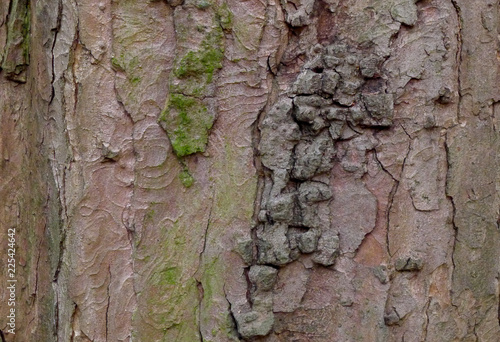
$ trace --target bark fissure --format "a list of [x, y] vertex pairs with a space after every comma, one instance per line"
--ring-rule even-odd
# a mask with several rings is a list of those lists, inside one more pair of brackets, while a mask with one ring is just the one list
[[498, 323], [500, 327], [500, 273], [497, 277], [496, 281], [497, 281], [498, 300], [497, 317]]
[[389, 257], [392, 257], [392, 254], [390, 250], [390, 215], [392, 208], [394, 204], [394, 199], [396, 194], [399, 187], [400, 181], [393, 177], [393, 175], [387, 170], [384, 167], [377, 157], [376, 157], [379, 164], [384, 171], [389, 175], [390, 175], [394, 183], [389, 193], [388, 204], [385, 215], [386, 221], [386, 238], [385, 236], [386, 251]]
[[108, 269], [109, 280], [106, 291], [107, 295], [107, 301], [105, 315], [105, 331], [106, 341], [110, 340], [109, 339], [108, 332], [109, 334], [109, 322], [110, 324], [109, 317], [109, 312], [111, 297], [110, 287], [112, 281], [111, 266], [109, 266]]
[[204, 340], [201, 325], [201, 318], [202, 304], [204, 297], [204, 291], [203, 284], [199, 281], [197, 281], [197, 286], [199, 293], [198, 312], [197, 318], [198, 322], [198, 331], [200, 342], [204, 342]]
[[237, 321], [234, 315], [233, 311], [232, 304], [228, 298], [228, 297], [225, 284], [223, 285], [223, 289], [224, 299], [226, 300], [229, 310], [228, 308], [228, 313], [230, 320], [232, 324], [232, 331], [235, 336], [237, 336], [238, 340], [241, 340], [241, 336], [238, 331]]
[[[76, 320], [77, 318], [76, 316], [79, 309], [77, 304], [75, 303], [73, 303], [73, 310], [70, 319], [71, 334], [70, 339], [71, 337], [71, 342], [75, 342], [76, 333], [75, 324], [77, 324]], [[57, 341], [59, 341], [59, 333], [57, 336]]]
[[54, 35], [51, 50], [51, 65], [52, 69], [51, 82], [51, 94], [49, 102], [49, 107], [52, 102], [55, 96], [55, 91], [54, 86], [56, 74], [55, 76], [55, 59], [54, 50], [56, 45], [59, 32], [61, 28], [63, 9], [63, 7], [62, 0], [58, 0], [58, 13], [57, 18], [56, 27], [52, 29], [54, 31]]
[[38, 247], [38, 251], [36, 264], [35, 269], [35, 284], [33, 292], [33, 293], [29, 295], [34, 299], [37, 297], [38, 293], [39, 272], [39, 266], [42, 249], [41, 247], [42, 243], [42, 240], [40, 240]]
[[197, 326], [199, 334], [200, 341], [203, 342], [202, 325], [202, 318], [203, 304], [204, 298], [203, 273], [201, 273], [203, 268], [204, 256], [207, 246], [207, 242], [208, 238], [209, 230], [212, 218], [212, 213], [215, 201], [215, 195], [216, 193], [215, 188], [212, 192], [212, 198], [210, 204], [207, 221], [203, 233], [203, 244], [202, 249], [199, 254], [198, 267], [194, 275], [199, 293], [198, 303]]
[[[210, 226], [212, 218], [212, 212], [214, 204], [215, 198], [215, 188], [212, 194], [212, 198], [210, 206], [206, 225], [205, 226], [203, 237], [203, 244], [201, 252], [199, 254], [199, 267], [201, 267], [203, 261], [203, 257], [206, 249], [208, 237], [208, 233]], [[200, 268], [198, 268], [199, 272]]]
[[[452, 207], [451, 218], [451, 222], [454, 230], [453, 243], [451, 250], [451, 264], [452, 270], [451, 269], [452, 284], [456, 275], [455, 271], [457, 267], [455, 259], [457, 245], [458, 243], [458, 227], [456, 221], [457, 209], [453, 195], [449, 193], [450, 182], [452, 175], [450, 174], [452, 165], [451, 164], [451, 152], [449, 144], [449, 129], [445, 134], [445, 148], [447, 160], [446, 164], [447, 166], [445, 185], [446, 191], [446, 195]], [[462, 49], [463, 45], [462, 38], [462, 30], [463, 20], [460, 6], [459, 5], [456, 0], [451, 0], [453, 6], [456, 12], [458, 32], [456, 37], [457, 41], [457, 51], [455, 59], [458, 70], [457, 73], [458, 96], [457, 115], [460, 122], [461, 116], [462, 102], [463, 98], [461, 81], [462, 59]], [[453, 294], [453, 286], [450, 286], [450, 293]], [[457, 310], [459, 309], [452, 300], [452, 304]]]
[[462, 38], [463, 22], [462, 11], [457, 1], [455, 0], [451, 0], [452, 5], [455, 9], [458, 22], [457, 23], [458, 28], [457, 37], [456, 36], [458, 46], [456, 56], [456, 65], [458, 66], [457, 81], [459, 93], [458, 106], [458, 112], [457, 114], [460, 120], [460, 115], [462, 96], [464, 95], [462, 92], [461, 72], [462, 66], [462, 53], [463, 43]]
[[[261, 162], [258, 148], [260, 143], [261, 137], [260, 133], [259, 126], [265, 116], [265, 109], [262, 109], [257, 116], [251, 127], [252, 133], [253, 165], [256, 171], [256, 174], [258, 178], [256, 196], [253, 207], [254, 206], [253, 219], [256, 223], [258, 220], [258, 214], [260, 210], [260, 205], [263, 194], [264, 184], [264, 174], [265, 172]], [[269, 96], [267, 100], [269, 104]]]

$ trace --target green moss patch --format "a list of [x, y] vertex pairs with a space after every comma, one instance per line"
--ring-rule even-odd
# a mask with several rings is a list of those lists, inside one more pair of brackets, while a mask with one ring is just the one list
[[180, 94], [171, 94], [167, 103], [167, 107], [163, 112], [160, 120], [167, 132], [171, 141], [173, 149], [177, 156], [181, 157], [198, 152], [204, 152], [208, 141], [208, 132], [211, 128], [213, 123], [213, 116], [209, 114], [207, 108], [200, 99], [191, 96], [187, 96]]
[[191, 175], [187, 169], [185, 169], [179, 174], [179, 178], [184, 187], [188, 188], [192, 186], [194, 182], [194, 178]]
[[233, 14], [228, 7], [227, 3], [224, 3], [216, 9], [216, 11], [217, 19], [224, 30], [229, 30], [232, 28], [232, 24], [234, 15]]
[[169, 285], [175, 285], [179, 284], [180, 272], [180, 270], [176, 267], [171, 267], [162, 272], [162, 279], [163, 277], [165, 283]]
[[177, 78], [182, 79], [190, 77], [201, 78], [205, 78], [205, 83], [211, 83], [213, 78], [213, 74], [215, 70], [222, 68], [222, 62], [224, 55], [224, 51], [222, 43], [222, 34], [221, 30], [214, 30], [207, 34], [205, 39], [202, 42], [199, 50], [190, 51], [179, 61], [178, 66], [174, 71], [174, 74]]
[[[205, 152], [209, 133], [215, 118], [215, 112], [212, 106], [207, 106], [208, 98], [215, 96], [207, 85], [213, 82], [213, 78], [216, 71], [221, 68], [224, 56], [224, 35], [221, 21], [224, 17], [224, 22], [229, 23], [232, 19], [227, 7], [219, 6], [213, 16], [213, 21], [211, 27], [207, 28], [202, 39], [197, 46], [185, 52], [176, 60], [171, 74], [169, 87], [170, 93], [159, 121], [169, 137], [174, 151], [178, 157], [182, 157], [199, 152]], [[187, 171], [183, 171], [179, 176], [183, 186], [190, 187], [195, 181]], [[175, 29], [179, 40], [186, 40], [180, 32], [184, 32], [185, 24]], [[199, 32], [204, 32], [206, 26], [192, 27]], [[212, 4], [206, 2], [207, 6]], [[199, 3], [204, 6], [204, 2]]]

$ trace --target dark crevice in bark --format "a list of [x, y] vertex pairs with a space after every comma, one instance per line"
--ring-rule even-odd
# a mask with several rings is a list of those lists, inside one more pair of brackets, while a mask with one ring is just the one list
[[105, 324], [105, 331], [106, 341], [110, 340], [109, 339], [108, 337], [109, 327], [109, 317], [110, 297], [110, 287], [112, 279], [111, 270], [110, 271], [111, 266], [108, 266], [109, 281], [107, 287], [107, 303], [106, 307]]
[[[42, 240], [40, 240], [37, 250], [38, 250], [37, 257], [37, 259], [35, 269], [35, 284], [33, 292], [30, 295], [33, 299], [37, 297], [38, 290], [39, 272], [39, 266], [42, 248]], [[45, 224], [45, 228], [47, 227]]]
[[[80, 309], [76, 303], [74, 303], [74, 307], [73, 312], [71, 319], [71, 329], [72, 331], [71, 342], [76, 342], [79, 340], [76, 340], [77, 334], [76, 335], [77, 331], [76, 329], [78, 323], [79, 326], [79, 321], [77, 323], [77, 319], [79, 320], [79, 317], [76, 317], [80, 315]], [[82, 329], [77, 329], [79, 330], [79, 334], [83, 334], [86, 338], [86, 335], [80, 330]]]
[[253, 285], [252, 284], [249, 277], [249, 273], [250, 267], [246, 267], [244, 270], [244, 275], [246, 282], [247, 286], [246, 295], [246, 299], [250, 306], [251, 307], [253, 306], [253, 302], [251, 294]]
[[204, 342], [201, 326], [201, 318], [202, 304], [204, 297], [204, 291], [203, 284], [199, 281], [197, 281], [197, 286], [199, 294], [198, 309], [197, 315], [198, 325], [198, 330], [200, 341], [200, 342]]
[[[403, 162], [403, 164], [401, 172], [401, 177], [403, 177], [404, 168], [406, 164], [406, 160], [412, 151], [412, 143], [414, 139], [408, 132], [405, 128], [404, 125], [400, 125], [406, 135], [408, 136], [409, 141], [408, 146], [408, 150]], [[416, 212], [426, 212], [426, 210], [422, 210], [418, 208], [415, 204], [415, 202], [411, 192], [409, 192], [410, 197], [413, 208]]]
[[[451, 253], [452, 271], [451, 270], [452, 277], [451, 281], [450, 292], [453, 294], [453, 285], [456, 267], [455, 256], [458, 240], [458, 228], [456, 222], [457, 208], [453, 197], [449, 192], [449, 184], [451, 177], [450, 173], [451, 169], [451, 163], [450, 165], [451, 155], [449, 141], [449, 132], [446, 132], [445, 139], [445, 145], [447, 161], [447, 167], [445, 187], [446, 191], [446, 195], [452, 207], [452, 223], [454, 230], [453, 245]], [[458, 105], [457, 116], [459, 121], [460, 121], [462, 102], [462, 89], [461, 80], [462, 58], [462, 50], [463, 46], [462, 37], [462, 31], [463, 19], [461, 9], [456, 0], [451, 0], [452, 4], [456, 11], [458, 31], [457, 36], [457, 44], [458, 46], [456, 56], [456, 62], [458, 70], [457, 73], [458, 95]], [[457, 310], [458, 308], [453, 302], [453, 296], [452, 297], [452, 304]]]
[[59, 333], [58, 335], [59, 327], [59, 296], [57, 292], [58, 291], [55, 291], [55, 295], [54, 312], [54, 336], [53, 336], [55, 341], [58, 342], [59, 340]]
[[54, 31], [54, 36], [52, 45], [51, 50], [51, 64], [52, 69], [51, 82], [51, 94], [49, 102], [49, 106], [51, 104], [55, 96], [54, 81], [55, 83], [55, 60], [54, 51], [57, 40], [58, 34], [61, 28], [62, 16], [63, 9], [62, 0], [58, 0], [58, 11], [56, 27], [51, 30]]
[[225, 285], [223, 285], [223, 287], [224, 297], [228, 304], [229, 309], [228, 311], [232, 326], [232, 331], [235, 336], [241, 341], [242, 340], [242, 336], [239, 334], [237, 325], [237, 321], [233, 313], [233, 310], [232, 305], [227, 296]]
[[199, 262], [198, 267], [195, 273], [194, 272], [194, 277], [196, 281], [198, 290], [199, 290], [201, 295], [199, 296], [198, 305], [197, 323], [198, 327], [197, 326], [200, 336], [201, 342], [203, 342], [203, 339], [201, 331], [201, 320], [202, 310], [203, 306], [202, 306], [204, 298], [204, 289], [202, 281], [203, 279], [203, 274], [199, 274], [202, 269], [203, 263], [203, 257], [207, 246], [208, 234], [212, 218], [212, 213], [215, 200], [215, 188], [212, 194], [212, 199], [210, 205], [207, 222], [205, 228], [203, 235], [203, 246], [201, 251], [199, 254]]
[[475, 341], [477, 341], [475, 342], [480, 341], [476, 331], [477, 325], [478, 327], [478, 322], [475, 322], [473, 328], [473, 334], [475, 338]]
[[451, 0], [452, 5], [455, 9], [458, 21], [457, 26], [458, 26], [457, 41], [458, 47], [456, 57], [456, 61], [458, 68], [458, 78], [457, 78], [459, 94], [458, 116], [460, 117], [460, 113], [462, 96], [461, 78], [462, 58], [462, 52], [463, 44], [462, 40], [463, 20], [461, 9], [459, 5], [456, 0]]
[[212, 193], [212, 200], [210, 205], [208, 217], [206, 226], [205, 227], [203, 238], [203, 240], [204, 238], [202, 251], [201, 251], [199, 256], [200, 260], [199, 259], [200, 265], [198, 270], [199, 272], [200, 267], [201, 267], [203, 255], [206, 249], [207, 242], [208, 236], [208, 232], [210, 227], [212, 216], [212, 210], [214, 205], [215, 197], [215, 189]]
[[[134, 123], [134, 121], [131, 114], [130, 113], [126, 108], [118, 92], [118, 90], [116, 86], [116, 81], [115, 81], [113, 87], [113, 88], [115, 95], [116, 100], [118, 104], [122, 110], [123, 113], [129, 118], [132, 123], [133, 125]], [[118, 73], [118, 71], [114, 70], [115, 78], [115, 80], [116, 80]]]
[[53, 282], [57, 283], [61, 269], [64, 254], [65, 250], [66, 234], [66, 229], [64, 228], [65, 224], [68, 224], [67, 209], [65, 205], [65, 198], [64, 194], [65, 184], [65, 173], [63, 173], [62, 178], [62, 184], [59, 184], [58, 188], [60, 198], [61, 206], [59, 209], [59, 214], [61, 218], [61, 221], [64, 221], [64, 215], [66, 215], [66, 223], [61, 224], [61, 236], [59, 242], [59, 254], [58, 263], [55, 270], [53, 277]]
[[262, 199], [264, 184], [264, 172], [263, 166], [260, 159], [259, 149], [258, 149], [260, 142], [261, 136], [260, 132], [259, 125], [265, 117], [265, 111], [263, 108], [259, 113], [256, 119], [251, 127], [252, 133], [252, 144], [254, 157], [253, 160], [253, 165], [256, 171], [258, 177], [257, 190], [257, 195], [254, 204], [253, 222], [258, 222], [258, 215], [260, 208], [260, 204]]
[[[73, 303], [73, 312], [70, 319], [70, 326], [72, 331], [70, 342], [74, 342], [75, 338], [75, 328], [74, 330], [75, 324], [76, 316], [78, 309], [78, 305], [75, 303]], [[59, 338], [57, 338], [57, 341], [59, 341]]]
[[498, 323], [500, 327], [500, 273], [497, 277], [497, 282], [498, 294], [497, 298], [498, 300], [497, 317]]
[[270, 73], [274, 76], [276, 76], [276, 74], [273, 70], [272, 65], [271, 67], [270, 60], [271, 56], [270, 55], [267, 59], [267, 68]]
[[[452, 264], [455, 269], [455, 264], [454, 257], [456, 245], [457, 240], [458, 228], [456, 224], [456, 207], [453, 196], [451, 196], [448, 192], [446, 195], [449, 200], [452, 207], [452, 220], [451, 222], [454, 229], [454, 243], [452, 253]], [[446, 188], [448, 188], [449, 181], [450, 175], [449, 176], [450, 170], [449, 157], [450, 151], [449, 153], [448, 139], [448, 135], [447, 133], [446, 138], [445, 145], [448, 158], [448, 168], [446, 180]]]
[[463, 23], [462, 10], [456, 0], [450, 0], [456, 12], [458, 22], [457, 23], [458, 30], [457, 35], [457, 53], [455, 59], [457, 66], [458, 70], [457, 74], [458, 94], [458, 109], [457, 113], [458, 121], [460, 121], [460, 114], [462, 106], [462, 96], [465, 94], [462, 94], [462, 81], [461, 76], [462, 72], [462, 47], [463, 49], [462, 35]]

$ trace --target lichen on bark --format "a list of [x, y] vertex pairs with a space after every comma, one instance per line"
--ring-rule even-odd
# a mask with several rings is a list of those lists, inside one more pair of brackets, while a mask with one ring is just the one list
[[[213, 99], [215, 88], [212, 84], [215, 72], [222, 67], [222, 61], [224, 57], [224, 36], [222, 27], [227, 25], [227, 19], [222, 23], [222, 18], [209, 2], [206, 6], [199, 6], [185, 5], [185, 7], [177, 7], [175, 16], [176, 20], [177, 42], [180, 51], [185, 51], [179, 53], [170, 76], [170, 90], [165, 107], [159, 119], [160, 124], [166, 131], [176, 155], [182, 157], [206, 150], [209, 132], [216, 117], [216, 104]], [[201, 17], [207, 21], [191, 22], [192, 14], [202, 11]], [[191, 40], [194, 35], [196, 42], [194, 46]]]

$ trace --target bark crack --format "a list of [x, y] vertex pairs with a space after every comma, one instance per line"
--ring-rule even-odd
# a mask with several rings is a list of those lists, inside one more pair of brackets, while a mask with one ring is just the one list
[[198, 331], [200, 339], [200, 342], [202, 342], [204, 341], [201, 326], [201, 310], [202, 302], [204, 298], [204, 291], [203, 284], [199, 281], [197, 281], [197, 286], [199, 293], [198, 313], [198, 318], [197, 316], [198, 324]]
[[[72, 332], [70, 342], [74, 342], [76, 333], [75, 332], [75, 323], [78, 307], [75, 302], [74, 304], [73, 302], [74, 307], [73, 308], [73, 312], [70, 319], [70, 324]], [[57, 341], [59, 341], [59, 338], [57, 338]]]
[[498, 274], [496, 279], [497, 283], [498, 293], [498, 301], [497, 316], [499, 327], [500, 325], [500, 274]]
[[241, 340], [242, 338], [238, 331], [237, 326], [237, 321], [234, 315], [232, 305], [227, 295], [225, 284], [223, 284], [223, 287], [224, 297], [228, 304], [229, 308], [228, 313], [229, 311], [229, 317], [231, 321], [232, 327], [232, 331], [235, 336], [237, 336], [238, 340]]
[[38, 247], [37, 260], [35, 270], [35, 284], [34, 291], [31, 295], [31, 297], [35, 298], [37, 295], [38, 289], [39, 271], [39, 265], [41, 254], [42, 249], [41, 244], [42, 246], [42, 240], [39, 241]]
[[49, 105], [51, 104], [55, 96], [55, 91], [54, 86], [56, 74], [55, 76], [55, 60], [54, 51], [57, 40], [58, 34], [60, 30], [62, 21], [62, 15], [63, 9], [62, 0], [58, 0], [58, 11], [56, 27], [52, 29], [54, 32], [54, 38], [51, 49], [51, 57], [52, 69], [51, 90], [51, 96], [49, 101]]
[[[198, 289], [200, 294], [198, 304], [198, 313], [197, 317], [198, 329], [200, 336], [200, 341], [203, 342], [203, 337], [201, 327], [202, 304], [204, 297], [204, 289], [202, 281], [202, 277], [199, 273], [202, 268], [203, 262], [203, 256], [205, 252], [208, 238], [208, 233], [212, 217], [212, 213], [215, 200], [215, 188], [212, 194], [212, 200], [210, 204], [209, 212], [206, 226], [205, 227], [203, 238], [203, 246], [201, 251], [199, 254], [199, 264], [197, 269], [195, 273], [195, 281], [196, 280]], [[196, 279], [197, 276], [200, 279]]]
[[204, 232], [204, 238], [202, 251], [200, 253], [200, 263], [198, 268], [198, 272], [200, 268], [201, 267], [203, 255], [205, 251], [207, 243], [207, 237], [211, 221], [212, 216], [212, 212], [214, 204], [215, 198], [215, 189], [212, 194], [212, 200], [210, 205], [208, 217]]
[[[456, 213], [457, 211], [453, 196], [449, 194], [450, 178], [450, 148], [448, 138], [449, 140], [448, 131], [445, 136], [445, 145], [447, 160], [447, 165], [448, 169], [446, 173], [446, 197], [448, 198], [452, 208], [452, 214], [451, 222], [454, 230], [453, 243], [451, 254], [452, 272], [451, 270], [452, 278], [452, 282], [453, 284], [453, 279], [455, 275], [455, 271], [456, 267], [455, 258], [456, 249], [458, 241], [458, 228], [456, 222]], [[453, 285], [450, 288], [450, 292], [452, 292]], [[457, 309], [459, 308], [454, 305]]]
[[107, 288], [107, 304], [106, 308], [105, 327], [106, 341], [109, 341], [108, 335], [109, 331], [109, 317], [110, 297], [110, 287], [112, 279], [112, 275], [111, 273], [110, 266], [108, 266], [109, 282]]
[[463, 23], [463, 19], [462, 12], [457, 0], [451, 0], [452, 5], [455, 9], [457, 17], [457, 24], [458, 28], [457, 37], [457, 44], [456, 63], [458, 68], [457, 77], [458, 91], [459, 95], [458, 104], [458, 109], [457, 116], [460, 121], [460, 116], [462, 101], [462, 87], [461, 80], [462, 58], [463, 41], [462, 37]]

